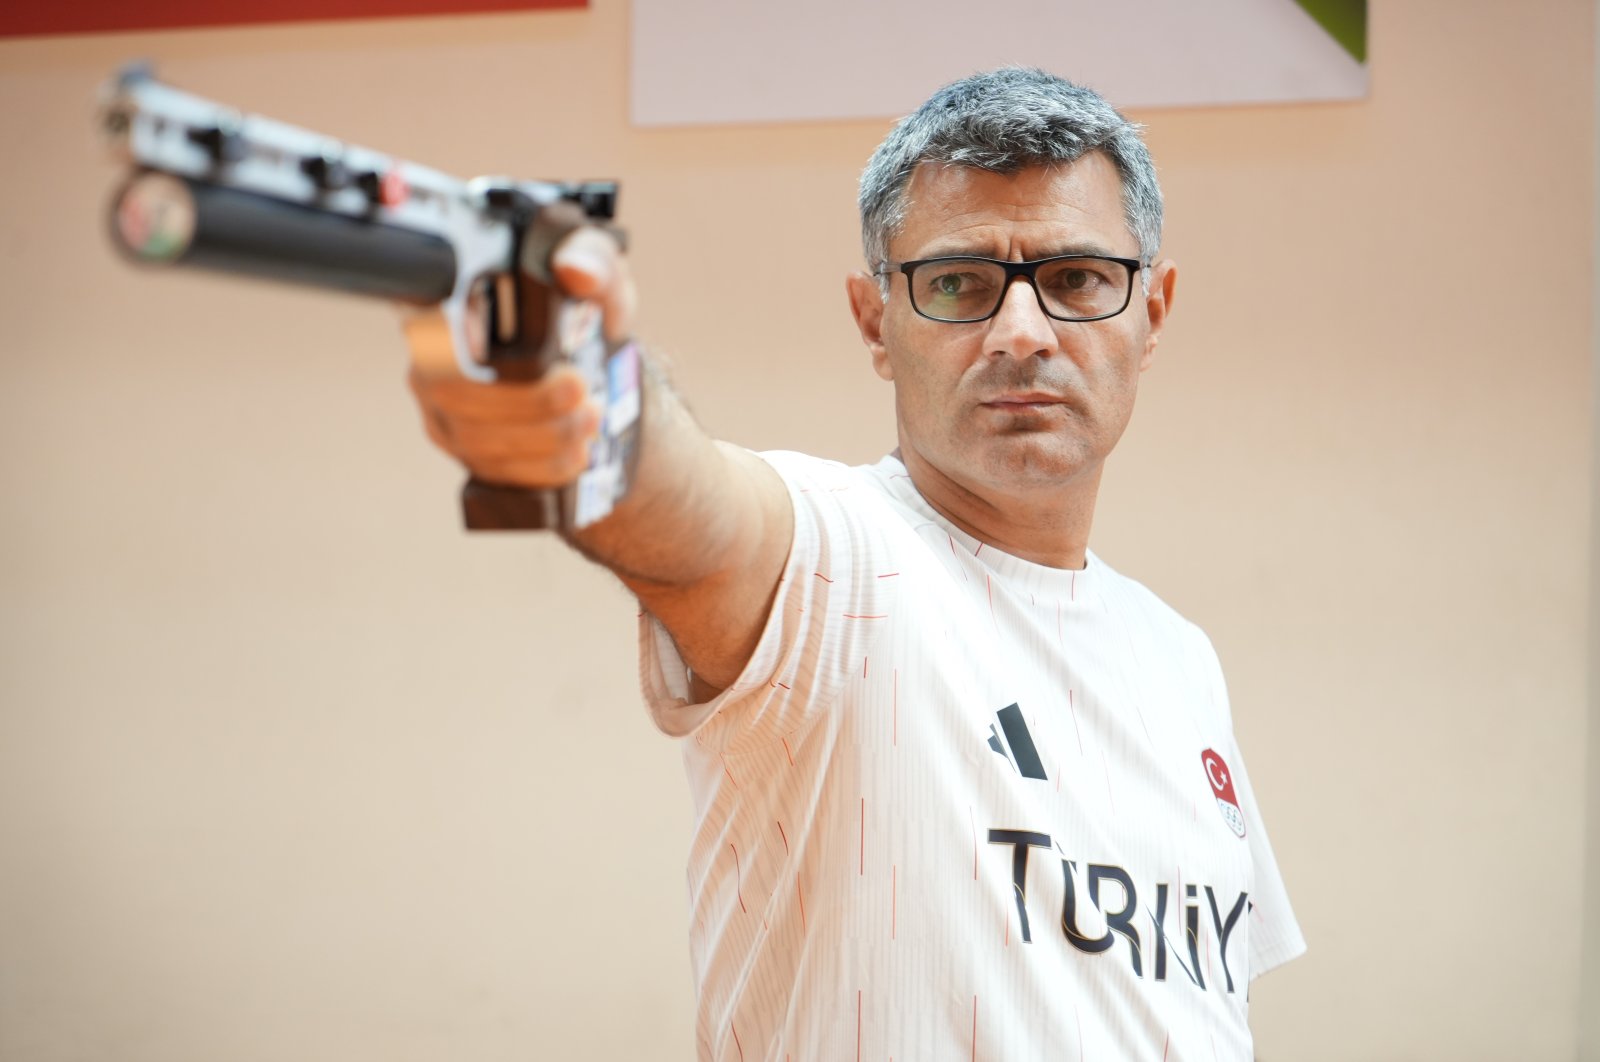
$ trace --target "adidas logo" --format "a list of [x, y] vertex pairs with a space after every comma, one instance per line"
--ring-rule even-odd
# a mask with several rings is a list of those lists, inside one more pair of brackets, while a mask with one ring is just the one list
[[1018, 704], [1014, 703], [996, 712], [998, 724], [990, 724], [988, 745], [997, 753], [1006, 759], [1023, 777], [1041, 780], [1048, 780], [1037, 749]]

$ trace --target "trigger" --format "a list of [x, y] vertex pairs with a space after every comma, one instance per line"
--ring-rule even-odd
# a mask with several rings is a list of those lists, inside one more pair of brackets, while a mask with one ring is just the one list
[[490, 313], [498, 344], [507, 345], [514, 343], [518, 337], [517, 294], [514, 275], [507, 273], [499, 273], [494, 276], [489, 288]]

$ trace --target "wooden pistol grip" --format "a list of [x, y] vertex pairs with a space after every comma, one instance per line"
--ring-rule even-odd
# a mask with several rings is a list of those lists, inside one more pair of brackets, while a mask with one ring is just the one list
[[[550, 266], [550, 257], [563, 238], [588, 222], [583, 210], [570, 203], [555, 203], [542, 208], [522, 234], [517, 257], [517, 275], [511, 278], [516, 317], [510, 334], [501, 334], [496, 322], [491, 322], [486, 359], [501, 380], [537, 380], [565, 356], [556, 327], [563, 296], [557, 287]], [[573, 509], [572, 486], [557, 488], [526, 488], [492, 483], [473, 476], [463, 486], [461, 498], [465, 528], [476, 531], [557, 530], [565, 526]]]
[[[538, 380], [564, 356], [553, 327], [563, 298], [559, 292], [529, 277], [520, 277], [518, 299], [518, 332], [508, 340], [491, 337], [489, 363], [501, 380]], [[570, 487], [552, 488], [531, 488], [492, 483], [475, 476], [465, 483], [461, 495], [464, 526], [472, 531], [556, 530], [564, 526], [564, 514], [571, 511]]]
[[474, 476], [469, 478], [462, 488], [461, 499], [464, 524], [469, 531], [486, 531], [558, 530], [562, 525], [562, 491], [557, 489], [532, 489], [492, 483]]

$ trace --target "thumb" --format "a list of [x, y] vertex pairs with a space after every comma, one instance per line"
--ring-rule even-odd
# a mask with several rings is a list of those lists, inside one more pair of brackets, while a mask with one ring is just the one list
[[550, 259], [551, 269], [558, 284], [569, 295], [579, 298], [589, 298], [603, 294], [615, 279], [620, 251], [615, 239], [600, 229], [587, 226], [576, 230], [563, 240]]
[[632, 276], [617, 238], [603, 229], [587, 226], [570, 233], [558, 246], [550, 261], [551, 270], [559, 287], [569, 297], [595, 300], [603, 312], [605, 336], [609, 342], [620, 342], [632, 336], [636, 298]]

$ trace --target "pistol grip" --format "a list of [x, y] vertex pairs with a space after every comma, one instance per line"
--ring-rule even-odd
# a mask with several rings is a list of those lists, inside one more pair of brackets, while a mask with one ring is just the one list
[[[564, 300], [560, 293], [525, 277], [490, 292], [489, 363], [499, 380], [537, 380], [564, 356], [554, 327]], [[559, 530], [563, 525], [563, 513], [572, 511], [571, 488], [529, 488], [493, 483], [474, 476], [463, 485], [461, 496], [464, 526], [471, 531], [510, 531]], [[506, 299], [514, 299], [513, 328], [507, 336], [501, 333], [495, 318]]]
[[608, 513], [631, 477], [638, 411], [638, 356], [630, 344], [609, 345], [605, 340], [598, 305], [563, 295], [550, 272], [550, 255], [564, 237], [588, 221], [581, 210], [566, 202], [542, 208], [518, 237], [517, 273], [499, 277], [492, 288], [487, 362], [500, 380], [536, 380], [558, 362], [573, 362], [586, 376], [593, 392], [604, 400], [613, 384], [612, 354], [625, 354], [618, 381], [627, 381], [625, 398], [632, 398], [631, 413], [606, 417], [611, 426], [590, 452], [605, 467], [588, 469], [572, 484], [556, 489], [510, 487], [471, 477], [462, 490], [463, 519], [468, 530], [527, 530], [580, 528]]
[[555, 489], [524, 488], [491, 483], [472, 476], [463, 486], [461, 496], [463, 518], [466, 529], [474, 531], [508, 531], [551, 530], [561, 528], [562, 493]]

